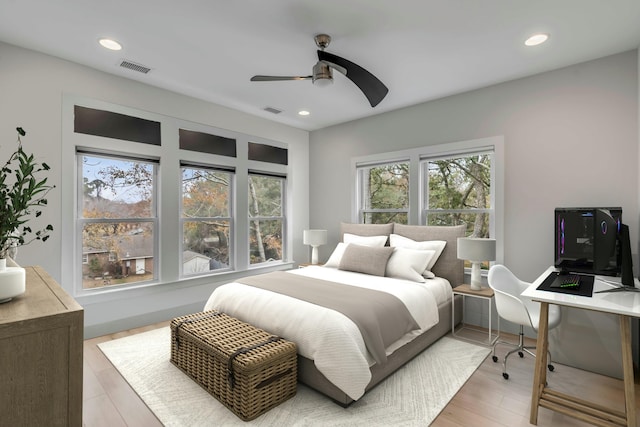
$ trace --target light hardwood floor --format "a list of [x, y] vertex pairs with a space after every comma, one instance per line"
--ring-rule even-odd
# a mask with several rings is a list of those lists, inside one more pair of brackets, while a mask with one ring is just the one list
[[[521, 359], [515, 355], [510, 357], [508, 362], [509, 380], [503, 380], [501, 373], [501, 363], [495, 363], [488, 357], [431, 425], [435, 427], [501, 426], [510, 427], [529, 426], [529, 413], [533, 375], [533, 360], [528, 355]], [[169, 325], [169, 321], [84, 341], [84, 390], [83, 413], [84, 425], [88, 427], [150, 427], [162, 425], [125, 381], [97, 347], [98, 343]], [[556, 364], [556, 370], [548, 374], [549, 385], [561, 391], [578, 395], [583, 398], [620, 410], [624, 408], [623, 381]], [[562, 426], [573, 427], [590, 425], [569, 417], [540, 408], [538, 420], [538, 426]], [[636, 407], [640, 401], [640, 388], [636, 385]], [[517, 337], [503, 334], [502, 338], [515, 342]], [[507, 347], [501, 347], [498, 353], [500, 357]]]

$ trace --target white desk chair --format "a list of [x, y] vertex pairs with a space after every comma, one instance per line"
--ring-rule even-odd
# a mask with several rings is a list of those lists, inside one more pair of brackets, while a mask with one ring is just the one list
[[[499, 340], [493, 347], [492, 359], [496, 363], [499, 358], [495, 355], [497, 344], [508, 344], [516, 347], [505, 355], [503, 361], [503, 378], [508, 379], [509, 375], [506, 371], [507, 358], [516, 351], [522, 359], [525, 352], [535, 357], [534, 353], [529, 349], [535, 349], [535, 346], [524, 346], [524, 326], [530, 326], [537, 332], [539, 323], [540, 311], [540, 303], [534, 302], [527, 298], [520, 298], [521, 293], [530, 286], [530, 283], [524, 282], [517, 278], [509, 269], [502, 265], [493, 265], [490, 270], [488, 276], [489, 286], [494, 290], [496, 307], [499, 317], [519, 325], [519, 341], [517, 345]], [[549, 330], [557, 326], [561, 319], [561, 313], [558, 306], [550, 305], [549, 310]], [[550, 372], [554, 370], [549, 352], [548, 361], [548, 368]]]

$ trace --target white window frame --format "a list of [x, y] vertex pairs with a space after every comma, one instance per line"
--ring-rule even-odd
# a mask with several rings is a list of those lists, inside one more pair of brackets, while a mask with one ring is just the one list
[[[468, 214], [472, 213], [475, 214], [485, 213], [489, 215], [489, 233], [492, 238], [495, 234], [495, 184], [495, 172], [494, 151], [493, 147], [486, 147], [478, 150], [470, 149], [464, 149], [459, 152], [436, 154], [432, 154], [422, 157], [420, 162], [421, 174], [421, 211], [420, 224], [424, 225], [428, 224], [428, 214], [453, 214], [457, 213]], [[432, 161], [445, 160], [456, 158], [468, 157], [482, 154], [491, 155], [491, 163], [490, 178], [491, 182], [490, 191], [490, 207], [482, 209], [478, 208], [456, 209], [433, 209], [429, 208], [428, 173], [428, 163]]]
[[365, 179], [368, 171], [374, 168], [379, 167], [402, 163], [405, 163], [409, 165], [409, 172], [411, 175], [411, 165], [408, 159], [402, 160], [378, 163], [365, 163], [357, 165], [357, 189], [358, 223], [364, 223], [365, 215], [371, 213], [371, 214], [380, 213], [405, 213], [408, 220], [410, 211], [411, 199], [409, 196], [409, 205], [405, 208], [374, 209], [368, 206], [370, 203], [369, 192], [367, 187], [369, 180]]
[[[64, 94], [62, 100], [62, 168], [69, 171], [61, 176], [61, 195], [62, 215], [61, 234], [74, 237], [62, 240], [61, 282], [80, 304], [99, 304], [104, 302], [156, 295], [172, 290], [182, 289], [193, 286], [208, 286], [212, 283], [222, 283], [246, 276], [248, 271], [284, 269], [294, 266], [289, 245], [293, 243], [288, 229], [291, 225], [286, 222], [283, 238], [283, 259], [279, 262], [250, 265], [248, 259], [247, 188], [248, 170], [258, 170], [288, 176], [294, 166], [248, 160], [248, 142], [264, 144], [292, 150], [288, 144], [256, 136], [172, 117], [75, 95]], [[155, 264], [158, 268], [157, 281], [136, 286], [113, 286], [86, 290], [82, 288], [82, 236], [77, 231], [78, 178], [76, 152], [79, 147], [97, 153], [125, 153], [129, 156], [156, 159], [160, 162], [158, 173], [158, 229], [162, 234], [159, 240]], [[232, 269], [207, 275], [181, 278], [179, 269], [181, 248], [179, 227], [180, 215], [181, 162], [213, 164], [235, 169], [234, 220], [234, 234], [231, 239], [235, 264]], [[160, 146], [78, 133], [74, 132], [74, 105], [118, 113], [160, 122], [162, 142]], [[232, 138], [237, 140], [237, 158], [180, 149], [178, 135], [181, 128]], [[289, 208], [291, 201], [285, 199], [291, 195], [291, 180], [287, 180], [283, 215], [290, 214]]]
[[351, 205], [351, 221], [356, 223], [360, 221], [359, 211], [360, 187], [358, 169], [364, 166], [400, 162], [408, 160], [410, 165], [409, 198], [409, 215], [408, 224], [413, 225], [420, 225], [424, 224], [423, 206], [425, 205], [423, 188], [426, 182], [422, 177], [423, 171], [421, 164], [427, 157], [432, 159], [442, 157], [463, 156], [467, 153], [476, 153], [482, 151], [492, 151], [492, 194], [491, 204], [493, 211], [492, 219], [490, 219], [490, 231], [491, 237], [496, 239], [496, 263], [503, 263], [504, 256], [504, 136], [494, 136], [485, 138], [431, 145], [398, 151], [351, 158], [352, 190]]
[[[287, 180], [287, 176], [283, 174], [264, 172], [256, 170], [250, 170], [247, 177], [254, 176], [262, 176], [281, 180], [280, 181], [281, 191], [281, 207], [279, 216], [262, 216], [252, 217], [247, 215], [247, 254], [247, 258], [249, 265], [248, 269], [282, 262], [287, 259], [287, 246], [285, 243], [287, 240], [287, 224], [286, 219], [287, 205], [287, 189], [288, 185]], [[250, 264], [250, 249], [251, 227], [251, 221], [258, 221], [281, 220], [281, 230], [282, 234], [281, 238], [282, 244], [282, 259], [280, 260], [265, 261], [260, 263]], [[247, 203], [249, 203], [248, 179], [247, 180]], [[252, 209], [248, 208], [247, 213], [248, 215]]]
[[[180, 249], [179, 253], [180, 259], [179, 266], [181, 278], [190, 278], [196, 276], [203, 276], [223, 273], [233, 270], [235, 263], [234, 256], [235, 216], [234, 209], [235, 203], [234, 199], [235, 195], [235, 170], [221, 166], [197, 164], [184, 162], [180, 167], [180, 179], [181, 183], [180, 188], [180, 216], [179, 220], [180, 234]], [[228, 242], [229, 262], [227, 268], [216, 270], [211, 270], [199, 273], [185, 274], [183, 266], [182, 255], [184, 250], [183, 246], [184, 238], [184, 222], [202, 222], [213, 220], [225, 220], [229, 222], [229, 238]], [[229, 190], [229, 216], [206, 217], [188, 218], [184, 217], [182, 201], [183, 200], [182, 183], [182, 172], [184, 168], [207, 170], [229, 173], [230, 177]]]
[[[117, 285], [118, 288], [122, 288], [135, 287], [158, 283], [158, 261], [159, 257], [158, 244], [161, 231], [159, 226], [158, 211], [158, 171], [159, 167], [157, 159], [146, 158], [142, 158], [125, 154], [102, 150], [94, 150], [78, 147], [76, 154], [76, 177], [77, 201], [83, 201], [83, 172], [82, 174], [83, 163], [82, 159], [85, 155], [105, 158], [147, 163], [153, 165], [153, 172], [152, 203], [150, 209], [150, 216], [142, 218], [133, 217], [111, 218], [83, 218], [82, 207], [80, 203], [76, 203], [77, 208], [76, 215], [76, 237], [79, 242], [77, 248], [83, 248], [82, 233], [85, 225], [99, 223], [108, 223], [147, 222], [152, 224], [154, 232], [153, 239], [153, 280], [135, 282], [130, 284]], [[86, 293], [100, 291], [114, 286], [85, 289], [82, 282], [82, 266], [75, 276], [81, 279], [76, 284], [78, 293]], [[108, 255], [108, 261], [116, 261], [111, 250]]]

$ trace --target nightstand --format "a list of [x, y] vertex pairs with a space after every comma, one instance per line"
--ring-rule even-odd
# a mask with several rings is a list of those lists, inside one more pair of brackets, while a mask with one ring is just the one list
[[[452, 313], [455, 313], [455, 295], [462, 295], [463, 312], [461, 325], [456, 331], [454, 315], [452, 318], [452, 334], [454, 337], [490, 347], [493, 346], [499, 337], [500, 326], [499, 325], [500, 319], [497, 315], [497, 329], [494, 334], [492, 327], [494, 292], [491, 288], [484, 287], [480, 290], [472, 290], [468, 284], [463, 284], [453, 288], [452, 307]], [[463, 330], [472, 332], [473, 336], [480, 336], [488, 333], [483, 329], [469, 325], [464, 324], [465, 308], [465, 299], [468, 297], [481, 299], [488, 302], [489, 314], [489, 322], [488, 337], [485, 339], [476, 339], [460, 335]]]

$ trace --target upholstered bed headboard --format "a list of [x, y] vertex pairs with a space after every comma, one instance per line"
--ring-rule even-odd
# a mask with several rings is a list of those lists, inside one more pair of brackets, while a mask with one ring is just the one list
[[447, 242], [446, 246], [432, 270], [435, 275], [446, 278], [450, 283], [453, 288], [464, 282], [464, 266], [463, 261], [457, 258], [457, 238], [465, 236], [466, 225], [452, 226], [421, 226], [397, 224], [363, 224], [341, 223], [341, 228], [340, 239], [343, 240], [344, 233], [348, 233], [363, 236], [371, 236], [396, 234], [417, 241], [443, 240]]
[[341, 223], [340, 241], [343, 241], [343, 235], [346, 233], [352, 234], [360, 236], [379, 236], [384, 235], [388, 236], [393, 233], [394, 225], [393, 223], [387, 224], [361, 224], [345, 223]]

